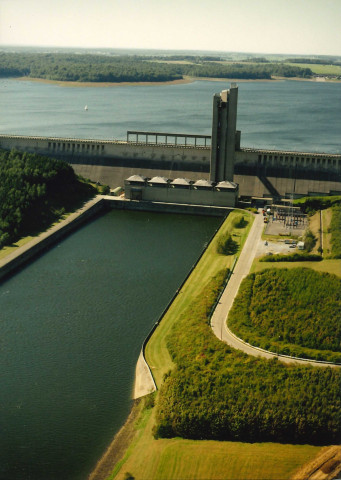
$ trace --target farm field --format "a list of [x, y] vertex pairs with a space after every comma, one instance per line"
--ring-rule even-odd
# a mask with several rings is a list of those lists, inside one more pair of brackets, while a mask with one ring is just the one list
[[299, 67], [302, 68], [309, 68], [311, 69], [313, 73], [320, 75], [337, 75], [335, 76], [341, 75], [341, 66], [337, 65], [325, 65], [315, 64], [293, 63], [286, 63], [286, 65]]

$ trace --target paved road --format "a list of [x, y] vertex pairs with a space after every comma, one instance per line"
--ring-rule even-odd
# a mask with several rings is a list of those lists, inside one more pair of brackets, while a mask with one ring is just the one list
[[257, 250], [258, 245], [261, 240], [261, 236], [264, 224], [262, 214], [257, 214], [243, 249], [237, 262], [233, 273], [211, 318], [211, 324], [213, 331], [217, 337], [231, 346], [253, 356], [260, 356], [264, 358], [272, 358], [276, 357], [283, 362], [288, 363], [308, 364], [320, 367], [327, 366], [340, 367], [336, 365], [304, 360], [273, 354], [244, 343], [239, 339], [228, 329], [225, 321], [238, 291], [241, 281], [248, 275]]

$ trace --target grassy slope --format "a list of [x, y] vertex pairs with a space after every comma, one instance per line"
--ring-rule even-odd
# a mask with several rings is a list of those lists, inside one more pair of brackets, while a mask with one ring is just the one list
[[[132, 474], [135, 479], [149, 479], [166, 480], [190, 479], [205, 480], [222, 478], [251, 480], [262, 479], [288, 479], [299, 466], [312, 459], [319, 452], [320, 448], [308, 445], [288, 445], [269, 443], [257, 443], [251, 444], [236, 442], [198, 441], [176, 438], [155, 440], [152, 434], [152, 429], [155, 422], [153, 416], [155, 411], [151, 411], [148, 418], [143, 419], [146, 423], [138, 432], [137, 438], [128, 450], [124, 459], [117, 466], [109, 478], [123, 480], [128, 472]], [[208, 279], [215, 271], [232, 264], [233, 259], [215, 254], [216, 238], [207, 249], [204, 255], [177, 297], [148, 344], [146, 355], [158, 385], [162, 382], [163, 374], [173, 366], [165, 343], [165, 339], [171, 327], [176, 320], [180, 312], [197, 293], [198, 283]], [[230, 230], [235, 212], [224, 222], [219, 233]], [[245, 240], [247, 232], [244, 231], [240, 239]], [[246, 230], [251, 227], [251, 221]], [[238, 234], [242, 231], [235, 230]]]
[[[148, 363], [151, 367], [153, 375], [158, 386], [162, 383], [163, 375], [171, 369], [173, 364], [167, 349], [165, 340], [178, 316], [180, 311], [182, 311], [197, 294], [198, 286], [200, 282], [205, 283], [216, 272], [224, 268], [231, 267], [234, 260], [234, 256], [225, 256], [216, 254], [216, 248], [217, 238], [215, 238], [208, 247], [205, 253], [174, 301], [171, 308], [166, 314], [158, 328], [148, 343], [146, 350], [146, 358]], [[245, 218], [248, 217], [249, 222], [245, 229], [236, 229], [233, 231], [237, 236], [232, 237], [239, 242], [244, 243], [245, 239], [253, 221], [253, 217], [249, 214], [244, 214]], [[231, 230], [231, 225], [238, 211], [234, 211], [226, 220], [219, 230], [219, 235]]]

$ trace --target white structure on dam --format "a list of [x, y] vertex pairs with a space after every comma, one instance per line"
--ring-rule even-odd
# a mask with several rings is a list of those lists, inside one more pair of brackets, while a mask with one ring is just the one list
[[212, 136], [201, 135], [154, 132], [137, 132], [127, 131], [127, 141], [96, 140], [64, 138], [0, 135], [0, 147], [7, 150], [16, 149], [64, 159], [72, 165], [77, 173], [92, 180], [107, 184], [112, 188], [124, 185], [124, 181], [133, 175], [141, 175], [147, 178], [159, 176], [173, 180], [177, 178], [189, 178], [193, 183], [198, 180], [208, 180], [216, 184], [222, 181], [226, 181], [238, 184], [240, 197], [269, 197], [275, 199], [291, 196], [341, 194], [341, 155], [333, 154], [240, 148], [241, 133], [236, 129], [237, 113], [238, 87], [233, 83], [230, 89], [214, 95], [213, 100]]

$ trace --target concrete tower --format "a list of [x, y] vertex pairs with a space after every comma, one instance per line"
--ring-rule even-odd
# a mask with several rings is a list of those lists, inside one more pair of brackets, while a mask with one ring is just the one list
[[212, 131], [211, 148], [210, 171], [210, 180], [217, 182], [226, 180], [233, 181], [234, 167], [234, 157], [236, 145], [238, 141], [236, 133], [237, 110], [238, 86], [233, 82], [230, 89], [222, 91], [220, 94], [215, 94], [213, 98], [213, 112]]

